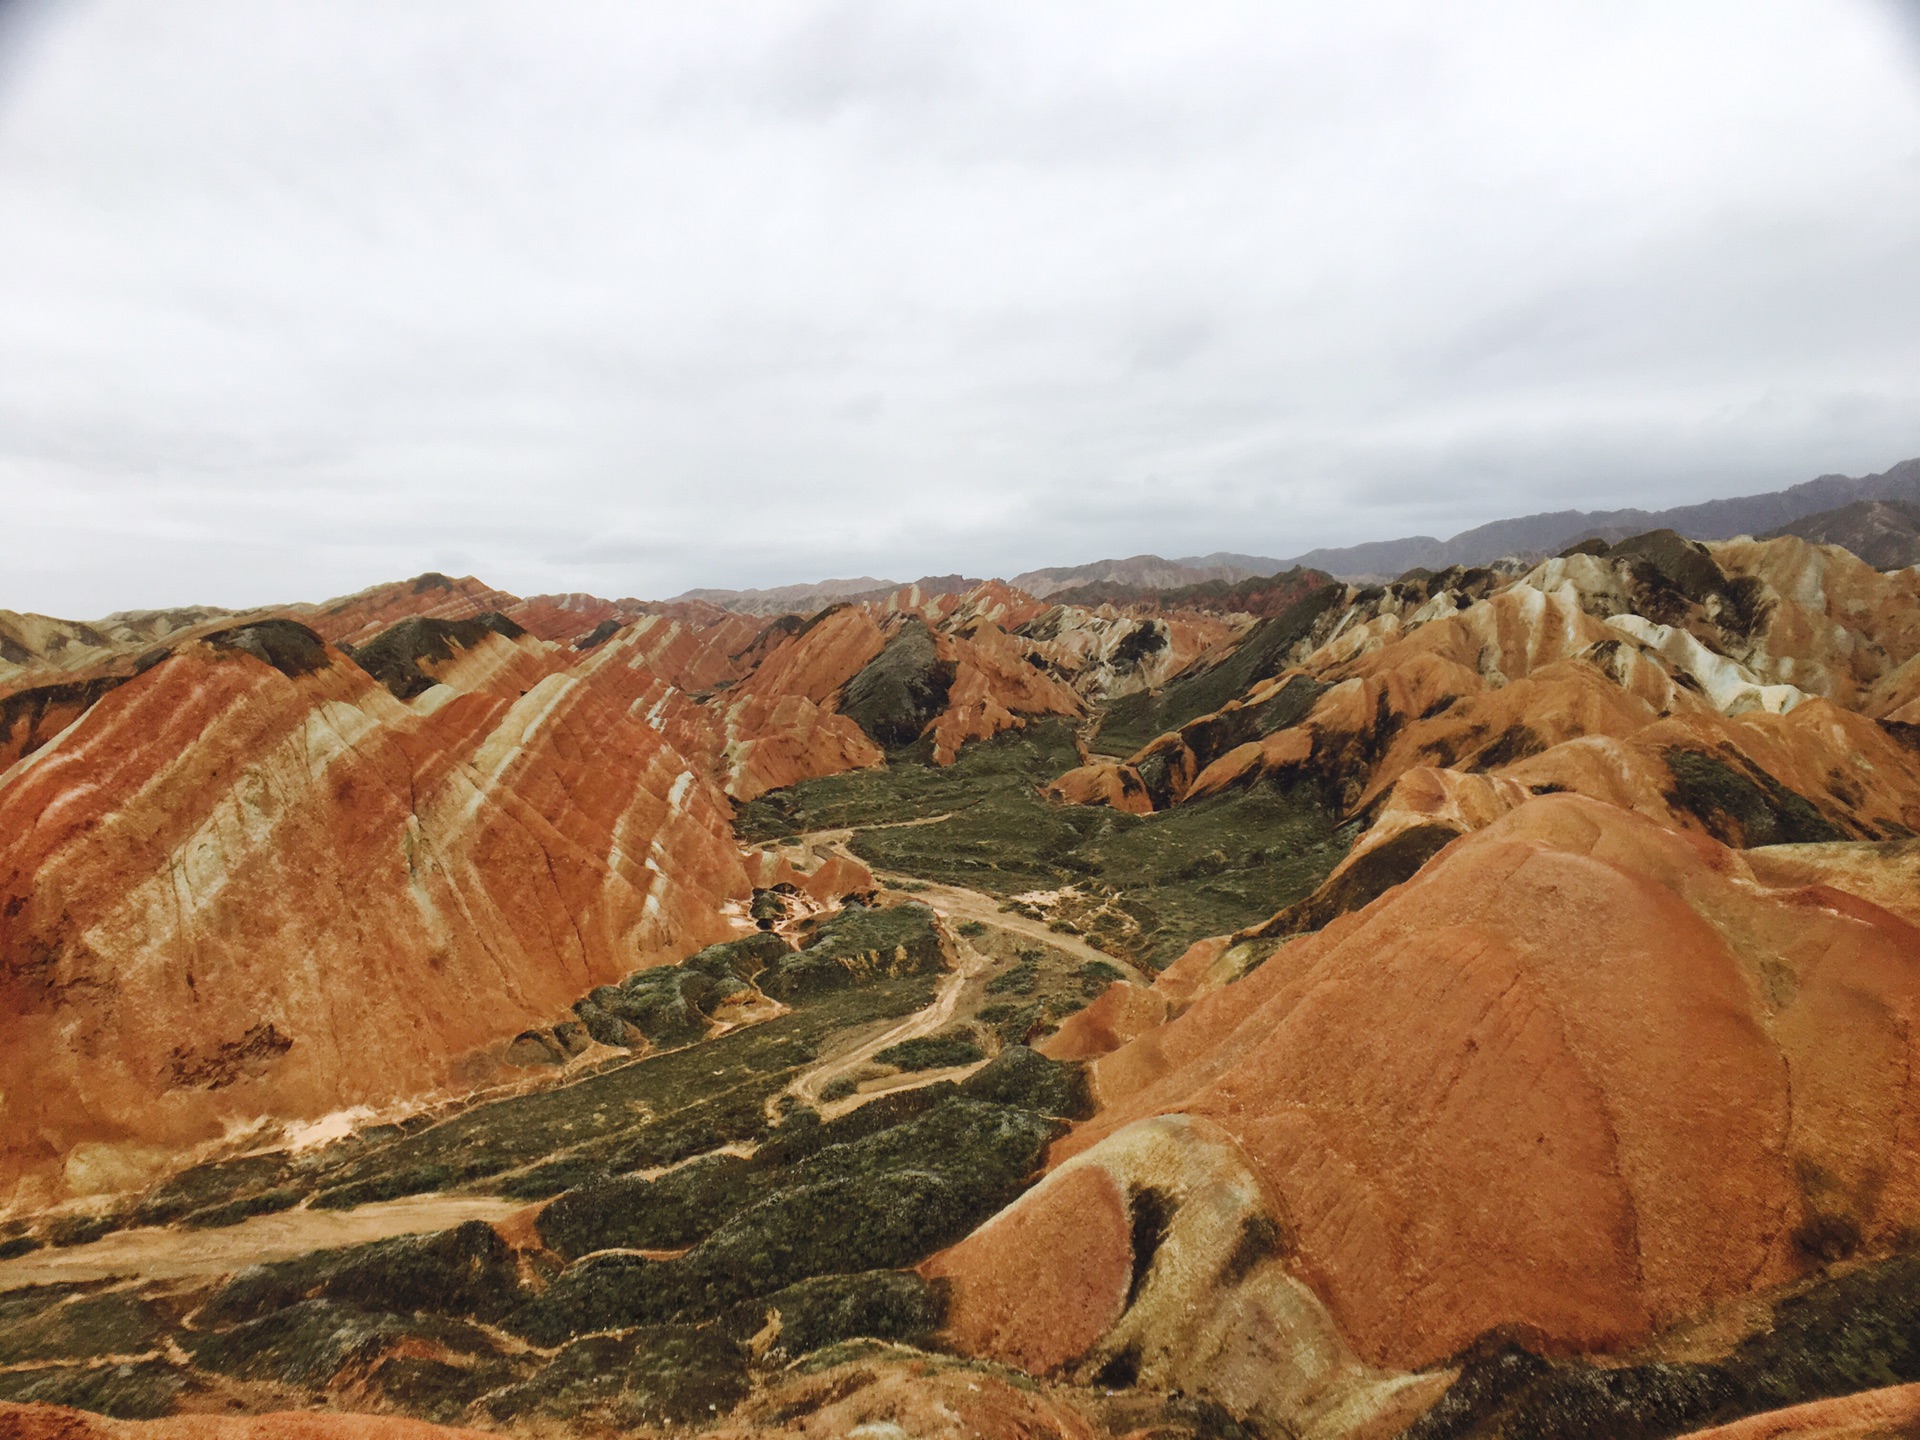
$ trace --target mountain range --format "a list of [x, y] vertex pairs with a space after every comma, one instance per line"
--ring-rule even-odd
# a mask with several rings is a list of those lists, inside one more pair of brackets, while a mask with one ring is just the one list
[[[1388, 580], [1416, 568], [1484, 565], [1507, 555], [1543, 557], [1591, 537], [1616, 540], [1663, 527], [1697, 540], [1727, 540], [1739, 535], [1783, 533], [1808, 517], [1870, 501], [1920, 505], [1920, 458], [1859, 479], [1831, 474], [1778, 491], [1703, 502], [1663, 510], [1555, 511], [1490, 522], [1444, 540], [1424, 535], [1306, 552], [1286, 559], [1223, 552], [1170, 559], [1150, 554], [1021, 572], [1007, 583], [1037, 598], [1088, 585], [1123, 586], [1142, 591], [1192, 586], [1215, 580], [1231, 583], [1299, 567], [1317, 569], [1348, 580]], [[747, 591], [691, 590], [676, 599], [702, 601], [746, 613], [775, 614], [781, 606], [808, 612], [843, 599], [872, 599], [899, 588], [901, 583], [865, 577]], [[929, 594], [963, 590], [977, 582], [953, 575], [913, 581]], [[1899, 558], [1916, 552], [1895, 544], [1875, 551], [1889, 557], [1883, 569], [1919, 561]]]
[[1920, 583], [1909, 463], [1881, 476], [1690, 508], [1685, 525], [1739, 527], [1714, 540], [1609, 516], [1535, 516], [1378, 582], [1231, 554], [1056, 569], [1031, 582], [832, 583], [644, 601], [511, 592], [432, 572], [318, 603], [126, 613], [87, 623], [0, 611], [0, 1435], [21, 1440], [558, 1440], [699, 1433], [720, 1440], [1147, 1440], [1893, 1435], [1920, 1420]]

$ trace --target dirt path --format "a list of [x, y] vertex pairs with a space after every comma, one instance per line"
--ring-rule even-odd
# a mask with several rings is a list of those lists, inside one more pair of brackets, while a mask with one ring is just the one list
[[[486, 1196], [429, 1194], [364, 1205], [345, 1211], [300, 1209], [254, 1217], [234, 1226], [204, 1230], [152, 1227], [118, 1231], [88, 1245], [45, 1249], [0, 1262], [0, 1291], [31, 1284], [77, 1282], [122, 1277], [162, 1280], [227, 1274], [249, 1265], [295, 1257], [316, 1249], [337, 1248], [400, 1235], [436, 1231], [473, 1219], [498, 1222], [526, 1208], [526, 1202]], [[1048, 946], [1083, 960], [1110, 963], [1137, 984], [1152, 984], [1152, 979], [1129, 962], [1025, 916], [1001, 910], [1001, 900], [983, 892], [903, 875], [875, 876], [911, 887], [903, 892], [933, 907], [955, 933], [961, 965], [942, 980], [931, 1004], [850, 1051], [805, 1072], [786, 1090], [831, 1119], [883, 1094], [965, 1076], [977, 1065], [904, 1073], [867, 1092], [825, 1103], [819, 1097], [829, 1083], [866, 1065], [883, 1048], [936, 1033], [951, 1022], [967, 984], [983, 975], [993, 962], [956, 930], [966, 920]], [[846, 828], [807, 832], [800, 843], [853, 858], [845, 847], [856, 831]], [[865, 828], [896, 828], [937, 823], [942, 815]], [[743, 1154], [751, 1147], [722, 1147]]]
[[[927, 903], [950, 922], [970, 920], [1053, 947], [1085, 961], [1099, 961], [1115, 966], [1129, 981], [1149, 987], [1155, 978], [1127, 960], [1092, 945], [1079, 936], [1050, 930], [1045, 923], [1002, 909], [1001, 899], [980, 891], [903, 874], [875, 871], [876, 880], [902, 889], [914, 899]], [[850, 828], [835, 828], [802, 833], [797, 842], [811, 848], [824, 849], [855, 863], [864, 864], [846, 848], [857, 830]], [[942, 815], [860, 828], [869, 829], [903, 828], [934, 823], [950, 817]]]
[[[859, 1046], [802, 1074], [783, 1094], [796, 1097], [830, 1119], [882, 1094], [965, 1077], [978, 1065], [902, 1074], [884, 1085], [833, 1102], [821, 1101], [822, 1091], [836, 1079], [854, 1073], [889, 1046], [934, 1034], [950, 1022], [968, 982], [982, 975], [993, 963], [956, 930], [959, 922], [970, 921], [1051, 947], [1085, 961], [1099, 961], [1116, 967], [1132, 982], [1150, 986], [1153, 980], [1128, 961], [1098, 949], [1077, 936], [1050, 930], [1044, 923], [1001, 909], [1001, 900], [985, 893], [957, 886], [876, 872], [879, 882], [905, 882], [912, 887], [903, 892], [934, 909], [955, 933], [962, 965], [942, 981], [932, 1004]], [[799, 837], [799, 844], [856, 860], [846, 848], [855, 831], [849, 827], [808, 832]], [[866, 828], [896, 828], [935, 823], [945, 815]], [[778, 1097], [768, 1103], [771, 1117], [778, 1103]]]
[[1125, 978], [1137, 984], [1150, 987], [1154, 978], [1126, 959], [1095, 947], [1077, 935], [1053, 931], [1044, 923], [1020, 914], [1001, 910], [1002, 901], [983, 892], [915, 879], [913, 898], [925, 901], [949, 919], [969, 920], [1041, 943], [1086, 961], [1100, 961], [1119, 969]]
[[0, 1291], [31, 1284], [89, 1281], [121, 1276], [155, 1280], [229, 1274], [249, 1265], [295, 1257], [316, 1249], [342, 1247], [400, 1235], [440, 1230], [474, 1219], [496, 1222], [526, 1207], [526, 1202], [493, 1197], [436, 1195], [410, 1197], [364, 1205], [351, 1210], [293, 1210], [253, 1217], [234, 1226], [200, 1230], [166, 1227], [150, 1227], [118, 1231], [88, 1245], [44, 1249], [0, 1263]]
[[[950, 1022], [966, 984], [983, 973], [991, 962], [963, 938], [958, 939], [961, 965], [942, 980], [933, 1001], [926, 1007], [848, 1052], [801, 1074], [785, 1091], [817, 1109], [828, 1119], [855, 1107], [872, 1095], [857, 1095], [834, 1102], [822, 1102], [821, 1093], [828, 1084], [870, 1062], [875, 1054], [889, 1046], [933, 1034]], [[930, 1083], [933, 1078], [952, 1078], [953, 1072], [942, 1071], [937, 1077], [930, 1072], [913, 1078], [919, 1083]], [[907, 1085], [896, 1085], [891, 1089], [912, 1088]]]

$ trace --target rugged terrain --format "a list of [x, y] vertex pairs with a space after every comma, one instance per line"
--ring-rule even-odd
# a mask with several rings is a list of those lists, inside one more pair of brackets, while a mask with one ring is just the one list
[[0, 1434], [51, 1437], [553, 1435], [698, 1430], [721, 1436], [1623, 1436], [1912, 1434], [1920, 1362], [1920, 575], [1798, 534], [1704, 544], [1658, 529], [1585, 539], [1562, 554], [1351, 584], [1305, 568], [1259, 577], [1131, 572], [1050, 576], [1046, 597], [1000, 582], [805, 597], [810, 609], [513, 594], [430, 574], [318, 605], [0, 622]]
[[1920, 564], [1920, 504], [1910, 500], [1875, 500], [1869, 499], [1807, 517], [1767, 533], [1771, 536], [1793, 534], [1820, 544], [1840, 545], [1881, 570]]

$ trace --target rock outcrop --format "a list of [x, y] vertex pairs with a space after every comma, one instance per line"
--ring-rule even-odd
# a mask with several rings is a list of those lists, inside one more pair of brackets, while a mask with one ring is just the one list
[[1879, 574], [1847, 554], [1791, 539], [1704, 547], [1657, 534], [1595, 554], [1564, 556], [1505, 586], [1488, 571], [1404, 581], [1253, 632], [1221, 663], [1183, 683], [1197, 697], [1241, 684], [1230, 697], [1149, 743], [1123, 763], [1097, 762], [1054, 783], [1060, 799], [1144, 811], [1204, 798], [1262, 779], [1317, 788], [1328, 805], [1355, 816], [1414, 808], [1385, 798], [1418, 767], [1497, 773], [1533, 791], [1576, 790], [1741, 845], [1844, 838], [1885, 839], [1920, 830], [1920, 764], [1897, 717], [1920, 640], [1920, 580]]
[[[85, 625], [0, 613], [0, 1265], [42, 1262], [134, 1225], [232, 1226], [457, 1201], [464, 1224], [355, 1251], [280, 1250], [267, 1266], [194, 1285], [90, 1282], [0, 1307], [6, 1394], [148, 1414], [221, 1405], [390, 1404], [435, 1419], [582, 1427], [715, 1421], [724, 1435], [1410, 1436], [1866, 1434], [1909, 1424], [1920, 1159], [1920, 577], [1798, 536], [1713, 543], [1611, 529], [1560, 554], [1353, 586], [1307, 570], [1164, 589], [1150, 568], [1045, 597], [954, 577], [826, 594], [665, 601], [515, 595], [433, 574], [318, 605], [129, 614]], [[0, 1432], [113, 1440], [193, 1434], [431, 1440], [457, 1433], [292, 1413], [123, 1425], [44, 1407], [0, 1408]], [[108, 1397], [121, 1354], [146, 1378]]]
[[309, 629], [273, 620], [197, 641], [105, 695], [70, 728], [0, 778], [0, 1189], [8, 1193], [115, 1190], [233, 1126], [393, 1101], [462, 1082], [474, 1051], [564, 1010], [585, 989], [731, 933], [719, 907], [749, 888], [722, 798], [702, 768], [584, 679], [554, 672], [515, 697], [436, 686], [411, 708]]
[[[1055, 1147], [1055, 1177], [933, 1264], [956, 1287], [948, 1334], [974, 1353], [1091, 1378], [1112, 1364], [1155, 1385], [1184, 1386], [1218, 1374], [1236, 1404], [1313, 1433], [1345, 1433], [1357, 1407], [1391, 1408], [1419, 1373], [1495, 1330], [1559, 1352], [1621, 1349], [1715, 1302], [1808, 1273], [1831, 1255], [1887, 1253], [1920, 1217], [1920, 1164], [1906, 1139], [1920, 1122], [1913, 1035], [1920, 990], [1920, 931], [1889, 911], [1830, 887], [1765, 888], [1734, 851], [1581, 796], [1537, 797], [1454, 845], [1381, 899], [1277, 950], [1249, 974], [1096, 1062], [1102, 1113]], [[1071, 1303], [1050, 1273], [1065, 1226], [1087, 1256]], [[1141, 1220], [1147, 1191], [1158, 1192], [1159, 1220]], [[1250, 1359], [1261, 1343], [1283, 1345], [1279, 1358]], [[1252, 1305], [1268, 1319], [1235, 1322]]]

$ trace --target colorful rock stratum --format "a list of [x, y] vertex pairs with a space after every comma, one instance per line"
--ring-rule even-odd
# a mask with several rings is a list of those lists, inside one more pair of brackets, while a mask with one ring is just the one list
[[1001, 583], [866, 593], [801, 615], [501, 590], [432, 573], [319, 605], [140, 612], [83, 624], [0, 611], [0, 1437], [45, 1440], [438, 1440], [455, 1436], [976, 1437], [1568, 1437], [1920, 1435], [1920, 567], [1886, 568], [1798, 533], [1704, 544], [1661, 532], [1363, 587], [1310, 571], [1168, 591], [1108, 582], [1037, 598]]

